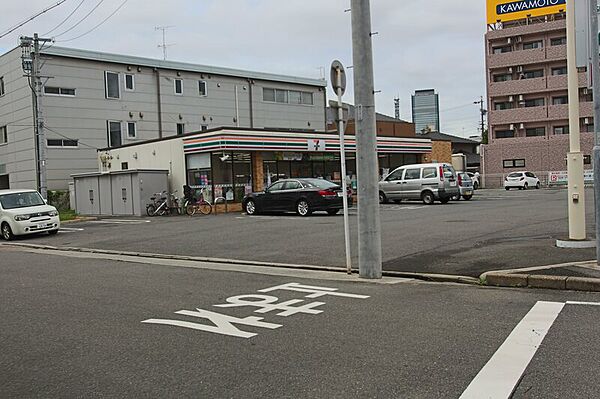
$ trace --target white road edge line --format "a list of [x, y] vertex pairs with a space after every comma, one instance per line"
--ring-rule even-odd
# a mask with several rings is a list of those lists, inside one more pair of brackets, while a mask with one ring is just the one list
[[589, 302], [571, 301], [567, 301], [566, 304], [571, 305], [585, 305], [600, 306], [600, 303], [596, 302]]
[[548, 331], [565, 305], [565, 303], [538, 301], [513, 330], [504, 342], [472, 381], [459, 399], [505, 399], [511, 396], [523, 373], [530, 362]]
[[82, 228], [74, 228], [62, 227], [58, 230], [61, 231], [67, 231], [71, 232], [78, 231], [84, 231], [84, 229]]

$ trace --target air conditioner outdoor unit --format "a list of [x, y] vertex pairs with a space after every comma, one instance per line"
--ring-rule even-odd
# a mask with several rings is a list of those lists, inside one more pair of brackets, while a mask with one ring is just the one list
[[515, 130], [515, 128], [514, 124], [510, 124], [509, 126], [509, 130]]
[[507, 44], [511, 44], [512, 42], [512, 38], [509, 37], [507, 40]]
[[584, 88], [583, 90], [583, 94], [586, 95], [589, 93], [589, 89], [588, 88]]
[[523, 67], [522, 66], [518, 66], [517, 68], [517, 72], [523, 72]]
[[524, 129], [525, 128], [523, 123], [520, 123], [519, 125], [519, 129]]
[[589, 118], [584, 118], [584, 124], [588, 125], [589, 123], [590, 125], [590, 121]]
[[523, 95], [519, 95], [518, 97], [518, 101], [520, 102], [524, 101], [524, 99]]
[[509, 67], [508, 70], [509, 73], [513, 73], [513, 68], [511, 67]]
[[509, 96], [508, 101], [510, 102], [514, 102], [514, 97], [513, 96]]
[[516, 41], [518, 43], [522, 42], [522, 36], [517, 36]]

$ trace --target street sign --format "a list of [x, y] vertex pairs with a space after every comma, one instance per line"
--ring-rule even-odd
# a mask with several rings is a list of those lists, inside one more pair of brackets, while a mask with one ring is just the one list
[[[338, 95], [338, 88], [341, 89], [341, 95], [343, 96], [345, 92], [346, 86], [346, 77], [344, 68], [340, 61], [336, 60], [332, 62], [330, 74], [330, 79], [334, 92]], [[339, 88], [338, 85], [337, 72], [339, 69], [341, 76]]]
[[487, 0], [487, 24], [493, 24], [500, 22], [504, 22], [544, 15], [557, 13], [566, 10], [566, 0]]

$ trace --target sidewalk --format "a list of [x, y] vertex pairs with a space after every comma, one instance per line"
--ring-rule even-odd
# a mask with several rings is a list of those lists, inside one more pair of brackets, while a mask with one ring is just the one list
[[479, 277], [483, 284], [494, 286], [539, 288], [569, 290], [600, 292], [600, 267], [594, 259], [590, 261], [565, 263], [553, 265], [507, 270], [490, 271], [484, 273]]

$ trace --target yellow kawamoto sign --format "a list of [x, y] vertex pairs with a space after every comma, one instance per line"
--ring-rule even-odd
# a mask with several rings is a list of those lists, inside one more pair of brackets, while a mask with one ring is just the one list
[[533, 17], [538, 16], [557, 13], [562, 10], [566, 12], [566, 0], [487, 0], [487, 23], [492, 24], [499, 22], [505, 22], [525, 18], [529, 16]]

